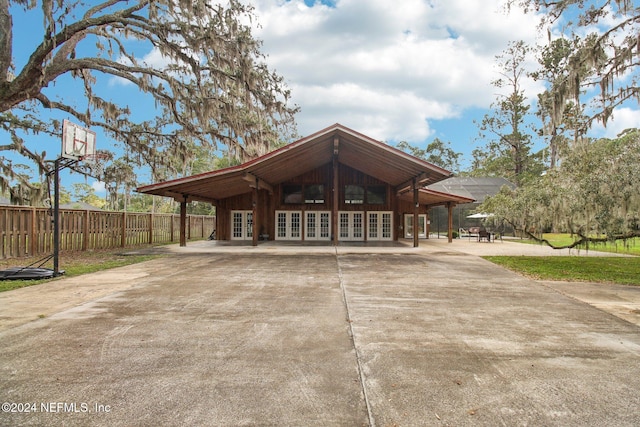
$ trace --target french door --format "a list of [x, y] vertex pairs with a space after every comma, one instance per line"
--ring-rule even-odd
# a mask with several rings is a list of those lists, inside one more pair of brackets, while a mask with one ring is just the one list
[[302, 211], [276, 211], [276, 233], [275, 240], [301, 240], [302, 235], [301, 230], [301, 225]]
[[360, 241], [364, 240], [364, 212], [359, 211], [355, 212], [339, 212], [339, 231], [338, 233], [340, 241]]
[[232, 227], [231, 240], [251, 240], [253, 237], [253, 212], [250, 210], [240, 210], [236, 211], [231, 211], [232, 221]]
[[393, 222], [392, 220], [393, 216], [392, 212], [368, 212], [368, 217], [367, 240], [380, 241], [393, 240]]
[[[404, 238], [413, 238], [414, 234], [413, 233], [413, 214], [404, 214]], [[426, 218], [426, 214], [419, 214], [418, 219], [418, 238], [426, 238], [426, 224], [427, 220]]]
[[330, 219], [331, 217], [330, 212], [326, 211], [305, 211], [305, 240], [331, 240], [331, 223]]

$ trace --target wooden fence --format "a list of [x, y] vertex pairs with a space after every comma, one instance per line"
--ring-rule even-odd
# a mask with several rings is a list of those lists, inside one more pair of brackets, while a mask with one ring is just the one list
[[[60, 251], [75, 251], [138, 246], [148, 244], [179, 242], [180, 236], [180, 216], [176, 214], [160, 214], [80, 210], [70, 209], [60, 209]], [[53, 253], [53, 218], [51, 209], [23, 206], [0, 206], [0, 259], [35, 256]], [[215, 216], [187, 215], [187, 239], [198, 239], [207, 238], [215, 228]]]

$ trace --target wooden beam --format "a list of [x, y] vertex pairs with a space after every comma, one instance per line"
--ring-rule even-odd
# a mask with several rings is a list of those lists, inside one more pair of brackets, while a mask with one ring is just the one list
[[332, 166], [333, 170], [332, 187], [332, 230], [332, 239], [333, 245], [337, 246], [338, 242], [338, 218], [339, 196], [339, 168], [338, 157], [336, 153], [333, 157]]
[[187, 201], [187, 197], [184, 197], [183, 201], [180, 202], [180, 247], [186, 247], [187, 237], [186, 233], [187, 229], [186, 222]]
[[258, 222], [259, 215], [258, 204], [258, 189], [253, 187], [252, 194], [252, 219], [253, 217], [252, 226], [252, 246], [257, 246], [258, 244], [259, 225]]
[[423, 173], [405, 182], [396, 187], [396, 194], [399, 196], [412, 190], [416, 188], [422, 188], [424, 181], [428, 181], [430, 177], [428, 173]]
[[339, 152], [339, 138], [335, 137], [333, 141], [333, 154], [334, 156], [338, 156]]
[[448, 214], [448, 243], [452, 243], [453, 237], [453, 208], [455, 204], [451, 202], [447, 202]]
[[274, 193], [273, 185], [267, 182], [253, 174], [248, 172], [246, 172], [243, 177], [243, 180], [247, 181], [250, 187], [258, 190], [262, 189], [267, 190], [270, 194]]
[[187, 203], [198, 201], [209, 203], [213, 205], [218, 205], [219, 201], [218, 199], [211, 198], [198, 195], [187, 194], [183, 193], [172, 192], [168, 192], [162, 195], [153, 195], [156, 196], [165, 197], [169, 197], [173, 198], [176, 202], [181, 203], [186, 198]]

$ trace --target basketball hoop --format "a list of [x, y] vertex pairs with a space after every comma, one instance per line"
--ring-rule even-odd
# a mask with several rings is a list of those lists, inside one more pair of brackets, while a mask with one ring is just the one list
[[63, 122], [62, 147], [61, 157], [73, 160], [79, 160], [89, 155], [95, 154], [96, 150], [96, 133], [87, 128], [82, 127], [65, 119]]
[[90, 170], [90, 176], [99, 179], [102, 177], [104, 167], [103, 163], [110, 157], [106, 154], [102, 153], [96, 153], [91, 154], [87, 154], [81, 158], [81, 159]]

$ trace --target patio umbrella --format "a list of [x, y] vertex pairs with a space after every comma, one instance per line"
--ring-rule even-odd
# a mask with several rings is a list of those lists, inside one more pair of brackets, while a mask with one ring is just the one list
[[485, 218], [490, 217], [495, 215], [490, 213], [489, 214], [485, 213], [484, 213], [477, 213], [469, 215], [465, 218]]

